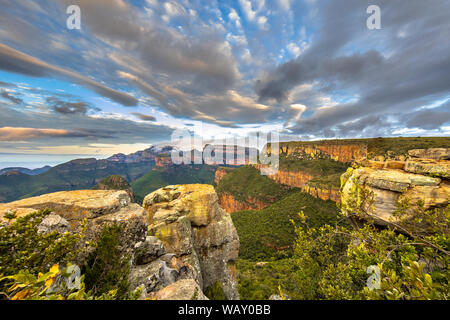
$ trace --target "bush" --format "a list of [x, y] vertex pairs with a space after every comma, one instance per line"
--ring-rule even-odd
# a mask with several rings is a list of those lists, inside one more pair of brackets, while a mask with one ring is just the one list
[[94, 295], [101, 295], [116, 290], [117, 294], [116, 299], [124, 299], [129, 289], [128, 277], [130, 272], [129, 256], [123, 257], [119, 248], [119, 237], [122, 230], [121, 226], [114, 224], [115, 225], [105, 226], [102, 231], [99, 239], [95, 246], [95, 250], [91, 253], [83, 270], [87, 289], [92, 291]]
[[[8, 225], [0, 229], [0, 275], [7, 276], [15, 274], [22, 270], [27, 270], [34, 275], [40, 272], [45, 272], [53, 265], [57, 263], [65, 264], [73, 260], [79, 251], [77, 243], [81, 240], [82, 234], [76, 235], [67, 232], [61, 235], [57, 232], [46, 234], [38, 233], [37, 227], [50, 212], [49, 210], [42, 210], [17, 219]], [[0, 288], [5, 289], [1, 285]]]

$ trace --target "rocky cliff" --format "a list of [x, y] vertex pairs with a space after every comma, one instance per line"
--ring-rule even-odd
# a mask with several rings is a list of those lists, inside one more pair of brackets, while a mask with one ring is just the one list
[[272, 203], [266, 203], [257, 199], [253, 198], [249, 198], [244, 202], [239, 201], [234, 198], [231, 194], [226, 193], [222, 193], [218, 195], [220, 205], [226, 212], [231, 213], [246, 210], [260, 210], [268, 207]]
[[[342, 210], [348, 215], [355, 214], [360, 217], [369, 216], [382, 225], [399, 222], [399, 218], [393, 214], [398, 207], [399, 203], [409, 203], [411, 213], [421, 201], [424, 209], [448, 206], [450, 198], [450, 160], [441, 160], [448, 157], [449, 151], [436, 151], [423, 149], [425, 150], [413, 150], [409, 151], [410, 158], [403, 161], [364, 161], [362, 166], [351, 168], [341, 177], [342, 201]], [[417, 158], [421, 156], [428, 156], [435, 159]], [[438, 153], [443, 154], [439, 157]]]
[[97, 185], [92, 188], [94, 190], [123, 190], [127, 192], [131, 199], [134, 199], [134, 194], [131, 186], [126, 179], [119, 175], [113, 175], [101, 180]]
[[308, 193], [314, 197], [319, 198], [323, 200], [330, 200], [336, 202], [340, 202], [341, 200], [340, 191], [336, 188], [329, 187], [311, 186], [307, 184], [302, 187], [302, 192]]
[[216, 171], [214, 181], [217, 186], [223, 178], [229, 171], [228, 169], [221, 167], [219, 167]]
[[[313, 176], [301, 171], [294, 172], [278, 170], [276, 174], [266, 176], [269, 178], [280, 184], [287, 185], [287, 186], [300, 188], [304, 186], [306, 183], [314, 178]], [[256, 169], [260, 170], [264, 165], [257, 164], [253, 165]]]
[[[311, 142], [285, 142], [279, 144], [279, 151], [281, 155], [288, 157], [302, 159], [314, 159], [329, 158], [336, 161], [346, 163], [366, 158], [368, 154], [368, 148], [366, 144], [362, 143], [344, 143], [341, 141], [318, 141], [317, 143]], [[266, 147], [268, 153], [271, 153], [271, 147], [269, 143]]]
[[217, 195], [212, 185], [178, 185], [176, 186], [168, 186], [152, 193], [145, 198], [143, 203], [149, 223], [149, 233], [162, 241], [169, 252], [173, 252], [176, 258], [190, 271], [202, 290], [219, 283], [228, 299], [238, 299], [235, 265], [235, 261], [238, 257], [239, 241], [237, 233], [229, 214], [219, 206]]
[[202, 291], [213, 284], [220, 283], [228, 299], [238, 299], [234, 261], [238, 258], [239, 240], [230, 216], [218, 204], [217, 197], [212, 186], [202, 185], [170, 186], [157, 191], [148, 196], [144, 202], [145, 208], [133, 203], [126, 191], [91, 190], [60, 192], [4, 204], [0, 204], [0, 222], [5, 225], [10, 221], [4, 217], [6, 213], [15, 212], [18, 218], [41, 209], [49, 209], [53, 212], [45, 218], [39, 227], [39, 232], [65, 231], [80, 232], [83, 220], [86, 221], [85, 239], [79, 243], [84, 249], [74, 262], [82, 266], [85, 262], [88, 255], [93, 249], [83, 244], [87, 241], [96, 241], [105, 225], [118, 224], [123, 228], [119, 240], [119, 248], [124, 256], [130, 256], [131, 271], [129, 276], [130, 290], [140, 287], [144, 290], [142, 298], [148, 297], [154, 299], [206, 299]]
[[158, 168], [164, 168], [170, 166], [172, 163], [170, 155], [160, 155], [155, 157], [155, 167]]

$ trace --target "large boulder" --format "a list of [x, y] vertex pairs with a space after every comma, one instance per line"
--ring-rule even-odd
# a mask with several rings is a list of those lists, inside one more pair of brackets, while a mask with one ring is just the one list
[[83, 231], [84, 239], [80, 241], [81, 253], [74, 262], [80, 266], [86, 263], [86, 259], [94, 248], [85, 243], [97, 241], [102, 231], [106, 225], [118, 224], [123, 228], [119, 236], [119, 249], [123, 256], [129, 256], [131, 269], [129, 276], [130, 289], [143, 288], [142, 297], [153, 297], [157, 299], [171, 299], [188, 298], [205, 299], [202, 290], [219, 281], [228, 299], [238, 299], [238, 295], [234, 267], [234, 262], [238, 257], [239, 240], [230, 216], [218, 204], [218, 198], [212, 186], [204, 185], [189, 185], [185, 186], [170, 186], [159, 190], [147, 196], [144, 202], [145, 208], [131, 202], [129, 194], [125, 191], [91, 190], [59, 192], [0, 205], [0, 223], [9, 224], [11, 215], [4, 216], [14, 211], [17, 218], [42, 209], [48, 209], [52, 212], [45, 217], [38, 227], [38, 232], [45, 233], [56, 231], [63, 233], [68, 231], [75, 233]]
[[192, 279], [184, 279], [176, 282], [156, 292], [149, 295], [149, 299], [156, 300], [209, 300], [203, 293], [197, 282]]
[[148, 195], [144, 200], [143, 205], [146, 211], [149, 224], [149, 234], [157, 237], [163, 242], [168, 252], [174, 253], [193, 273], [193, 277], [202, 290], [219, 282], [222, 286], [227, 299], [239, 299], [235, 271], [235, 261], [238, 257], [239, 241], [237, 233], [229, 214], [219, 206], [217, 195], [212, 185], [196, 185], [183, 185], [167, 186]]
[[[90, 190], [81, 190], [79, 191], [66, 191], [48, 194], [4, 204], [0, 204], [0, 220], [5, 220], [4, 215], [9, 212], [15, 212], [18, 217], [43, 209], [48, 209], [53, 212], [44, 219], [39, 227], [39, 232], [50, 232], [54, 230], [62, 232], [68, 230], [72, 232], [79, 232], [81, 228], [83, 221], [86, 221], [85, 241], [96, 241], [105, 225], [119, 224], [123, 228], [119, 238], [119, 244], [121, 251], [125, 254], [134, 254], [135, 244], [142, 241], [145, 241], [147, 233], [147, 223], [145, 210], [140, 206], [131, 202], [130, 198], [126, 191]], [[86, 257], [90, 249], [87, 248], [80, 260]]]
[[[450, 197], [450, 183], [448, 179], [450, 171], [449, 160], [409, 159], [406, 163], [403, 170], [397, 169], [369, 167], [349, 168], [341, 178], [341, 196], [343, 212], [349, 216], [370, 217], [378, 224], [385, 225], [399, 222], [400, 218], [394, 214], [399, 207], [399, 203], [408, 203], [410, 207], [407, 213], [413, 214], [415, 209], [421, 203], [424, 209], [429, 209], [448, 206]], [[406, 216], [401, 219], [409, 218]]]

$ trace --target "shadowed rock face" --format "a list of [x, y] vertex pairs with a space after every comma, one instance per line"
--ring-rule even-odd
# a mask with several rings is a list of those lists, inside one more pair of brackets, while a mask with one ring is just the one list
[[[450, 198], [450, 161], [418, 158], [413, 157], [405, 161], [404, 165], [395, 167], [403, 169], [393, 169], [388, 166], [381, 167], [369, 164], [370, 167], [351, 168], [341, 177], [342, 183], [342, 210], [349, 215], [356, 213], [370, 216], [381, 225], [398, 222], [398, 218], [393, 216], [399, 201], [407, 200], [413, 210], [418, 201], [422, 201], [425, 209], [448, 206]], [[410, 155], [429, 155], [435, 158], [441, 158], [447, 151], [433, 149], [431, 150], [411, 150]], [[361, 197], [363, 191], [369, 196]]]
[[238, 256], [239, 242], [238, 236], [229, 214], [224, 211], [218, 204], [218, 198], [212, 185], [195, 185], [184, 185], [168, 186], [152, 193], [144, 199], [143, 205], [147, 213], [149, 224], [149, 234], [154, 235], [162, 241], [169, 252], [172, 252], [180, 259], [195, 271], [195, 279], [199, 284], [203, 290], [219, 281], [222, 285], [224, 292], [228, 299], [239, 299], [234, 269], [234, 263]]

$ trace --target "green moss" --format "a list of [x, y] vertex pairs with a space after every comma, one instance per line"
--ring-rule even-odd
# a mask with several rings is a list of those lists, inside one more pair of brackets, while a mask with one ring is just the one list
[[220, 282], [216, 282], [213, 284], [206, 288], [205, 292], [204, 292], [206, 297], [207, 297], [211, 300], [227, 300], [226, 296], [223, 289], [222, 285]]

